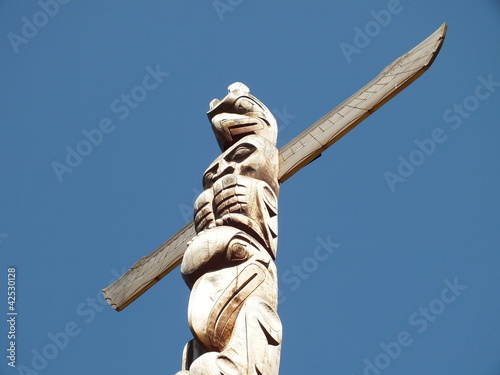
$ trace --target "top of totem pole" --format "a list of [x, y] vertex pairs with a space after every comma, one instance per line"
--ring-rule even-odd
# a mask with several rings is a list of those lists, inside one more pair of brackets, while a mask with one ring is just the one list
[[[329, 112], [279, 150], [279, 183], [283, 183], [305, 166], [317, 158], [324, 151], [422, 75], [432, 64], [443, 44], [447, 29], [445, 22], [442, 26], [422, 42], [387, 66], [371, 81], [350, 97]], [[194, 222], [190, 222], [150, 254], [140, 259], [119, 279], [103, 290], [104, 296], [110, 305], [118, 311], [122, 310], [180, 264], [188, 243], [196, 234]], [[236, 110], [235, 101], [239, 98], [248, 98], [250, 103], [255, 103], [260, 110], [244, 110], [247, 119], [263, 121], [272, 128], [276, 123], [269, 110], [255, 98], [249, 94], [249, 89], [241, 83], [235, 83], [229, 87], [229, 95], [222, 100], [212, 100], [208, 114], [211, 122], [221, 127], [214, 127], [215, 134], [219, 136], [218, 140], [223, 152], [247, 135], [260, 134], [252, 130], [234, 139], [227, 129], [225, 134], [223, 124], [217, 124], [216, 115], [227, 118], [242, 114]], [[254, 112], [261, 112], [262, 118]]]
[[277, 140], [277, 122], [270, 110], [259, 100], [255, 96], [251, 95], [248, 87], [241, 82], [235, 82], [228, 87], [228, 93], [222, 100], [214, 99], [210, 102], [210, 108], [207, 114], [210, 121], [219, 146], [223, 152], [247, 135], [256, 134], [265, 138], [275, 145]]

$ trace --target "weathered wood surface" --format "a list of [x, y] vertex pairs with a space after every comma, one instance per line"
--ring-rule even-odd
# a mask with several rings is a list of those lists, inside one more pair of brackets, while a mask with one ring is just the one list
[[[386, 67], [377, 77], [341, 104], [327, 114], [283, 147], [279, 153], [280, 166], [279, 173], [279, 182], [284, 182], [304, 166], [316, 158], [326, 149], [414, 81], [428, 69], [436, 57], [442, 45], [446, 33], [447, 25], [443, 24], [439, 29], [421, 43]], [[195, 234], [193, 221], [183, 228], [151, 254], [142, 258], [136, 263], [120, 278], [114, 283], [103, 290], [104, 296], [110, 305], [118, 311], [122, 310], [167, 274], [180, 264], [188, 243]]]
[[280, 151], [280, 183], [285, 181], [303, 167], [319, 156], [325, 150], [414, 81], [430, 67], [443, 43], [447, 27], [446, 22], [439, 29], [409, 52], [397, 59], [383, 70], [378, 76], [349, 98], [335, 108], [283, 147]]
[[136, 299], [157, 282], [174, 269], [180, 264], [188, 243], [196, 234], [193, 222], [190, 222], [152, 253], [142, 258], [131, 267], [127, 272], [111, 285], [102, 291], [110, 306], [118, 311], [122, 310]]

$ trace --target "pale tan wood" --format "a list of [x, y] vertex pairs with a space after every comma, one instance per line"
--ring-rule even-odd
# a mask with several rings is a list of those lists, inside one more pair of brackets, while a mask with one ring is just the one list
[[[435, 59], [441, 47], [446, 33], [447, 25], [443, 24], [439, 29], [409, 52], [397, 59], [383, 70], [377, 77], [282, 148], [279, 154], [280, 165], [279, 174], [279, 181], [284, 182], [299, 170], [319, 156], [326, 149], [401, 91], [426, 71]], [[104, 296], [110, 305], [119, 312], [131, 303], [148, 289], [180, 264], [188, 242], [196, 235], [192, 221], [151, 254], [141, 259], [117, 281], [103, 290]]]
[[153, 252], [149, 255], [142, 258], [132, 266], [129, 270], [110, 286], [103, 290], [103, 293], [110, 306], [119, 311], [126, 307], [167, 274], [177, 267], [181, 262], [188, 243], [196, 234], [194, 227], [194, 223], [190, 222]]
[[278, 375], [282, 337], [282, 325], [277, 311], [278, 303], [278, 282], [275, 261], [277, 247], [279, 152], [276, 146], [278, 129], [276, 120], [270, 110], [252, 94], [245, 84], [237, 82], [228, 87], [228, 93], [222, 100], [214, 99], [207, 114], [222, 152], [209, 166], [203, 174], [203, 191], [194, 202], [194, 224], [196, 235], [187, 245], [181, 264], [181, 275], [191, 291], [188, 306], [188, 324], [194, 338], [186, 344], [181, 374], [219, 374], [255, 374]]
[[409, 52], [397, 59], [383, 70], [377, 77], [306, 130], [280, 149], [280, 169], [279, 182], [284, 182], [304, 166], [319, 156], [325, 150], [414, 81], [430, 67], [443, 43], [447, 27], [446, 22], [438, 30]]

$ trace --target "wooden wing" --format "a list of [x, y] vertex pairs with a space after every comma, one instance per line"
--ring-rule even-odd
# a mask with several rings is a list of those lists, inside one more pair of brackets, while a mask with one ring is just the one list
[[[414, 81], [428, 69], [437, 55], [443, 43], [447, 28], [446, 22], [439, 29], [421, 43], [386, 67], [378, 76], [283, 147], [280, 151], [280, 161], [279, 182], [284, 182], [299, 170], [319, 156], [326, 149]], [[188, 242], [195, 236], [194, 223], [190, 222], [172, 237], [151, 254], [142, 258], [114, 283], [103, 290], [104, 297], [113, 308], [120, 311], [126, 307], [167, 274], [180, 264]]]
[[188, 243], [196, 234], [193, 220], [153, 252], [142, 258], [137, 262], [123, 275], [111, 285], [103, 290], [103, 294], [109, 305], [118, 311], [121, 311], [167, 274], [177, 267], [181, 262]]
[[437, 55], [443, 43], [447, 28], [446, 22], [441, 27], [421, 43], [386, 67], [378, 76], [299, 135], [280, 149], [280, 183], [285, 181], [303, 167], [321, 155], [322, 152], [400, 92], [414, 81], [428, 69]]

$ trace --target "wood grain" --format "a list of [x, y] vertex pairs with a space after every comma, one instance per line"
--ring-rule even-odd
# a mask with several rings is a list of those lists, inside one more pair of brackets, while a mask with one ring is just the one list
[[[447, 28], [446, 22], [439, 29], [410, 51], [397, 59], [385, 68], [378, 76], [283, 147], [279, 154], [280, 167], [279, 172], [279, 182], [284, 182], [302, 168], [319, 156], [326, 149], [414, 81], [428, 69], [436, 57], [443, 43]], [[114, 283], [103, 290], [104, 297], [115, 310], [121, 311], [167, 274], [180, 264], [188, 243], [195, 235], [194, 224], [190, 222], [151, 254], [142, 258]]]

